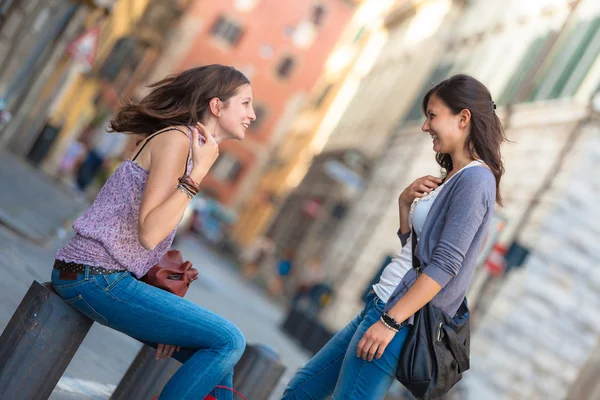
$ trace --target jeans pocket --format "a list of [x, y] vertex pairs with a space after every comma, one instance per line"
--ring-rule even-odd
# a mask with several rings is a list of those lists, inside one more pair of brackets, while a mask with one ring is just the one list
[[104, 275], [96, 275], [95, 280], [96, 284], [103, 290], [107, 292], [112, 292], [119, 283], [127, 282], [127, 278], [131, 277], [131, 273], [128, 271], [125, 271], [116, 273]]
[[104, 316], [98, 313], [80, 294], [70, 299], [65, 299], [64, 301], [83, 314], [95, 321], [104, 325], [108, 325], [108, 321]]
[[385, 303], [376, 295], [374, 295], [372, 300], [373, 302], [374, 307], [378, 312], [383, 313], [385, 308], [386, 303]]

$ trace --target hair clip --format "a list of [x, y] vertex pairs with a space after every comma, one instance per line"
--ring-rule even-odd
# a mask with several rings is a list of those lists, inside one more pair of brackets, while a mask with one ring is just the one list
[[492, 99], [491, 103], [493, 111], [494, 110], [496, 110], [496, 104]]

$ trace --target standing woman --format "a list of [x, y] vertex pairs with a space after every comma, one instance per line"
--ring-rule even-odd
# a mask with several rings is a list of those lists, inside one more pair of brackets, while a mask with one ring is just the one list
[[[440, 83], [428, 92], [423, 100], [422, 107], [426, 117], [422, 130], [431, 136], [437, 161], [442, 169], [443, 179], [427, 176], [417, 179], [402, 192], [399, 199], [400, 229], [398, 233], [403, 246], [400, 254], [384, 269], [379, 282], [373, 287], [363, 311], [324, 346], [291, 380], [284, 394], [283, 399], [325, 399], [332, 395], [334, 400], [372, 400], [383, 399], [394, 380], [400, 354], [415, 313], [429, 302], [452, 316], [456, 314], [464, 298], [471, 281], [474, 265], [485, 238], [489, 223], [496, 203], [501, 204], [499, 185], [504, 171], [499, 147], [506, 139], [490, 93], [484, 85], [470, 76], [456, 75]], [[423, 268], [423, 273], [418, 278], [412, 264], [411, 231], [413, 227], [418, 238], [416, 254]]]
[[[239, 329], [227, 320], [189, 301], [138, 280], [169, 250], [177, 227], [187, 206], [218, 156], [220, 143], [227, 139], [243, 139], [247, 128], [255, 118], [252, 102], [252, 89], [247, 78], [231, 66], [209, 65], [188, 70], [169, 77], [151, 86], [152, 92], [137, 104], [126, 104], [111, 122], [112, 131], [141, 135], [145, 137], [138, 145], [132, 158], [122, 163], [109, 178], [88, 211], [72, 224], [76, 234], [67, 245], [57, 251], [51, 282], [57, 292], [67, 303], [94, 320], [144, 342], [157, 345], [157, 359], [172, 356], [183, 363], [164, 388], [159, 400], [201, 400], [218, 385], [232, 387], [233, 368], [245, 350], [245, 340]], [[220, 390], [219, 399], [231, 399], [231, 392]]]

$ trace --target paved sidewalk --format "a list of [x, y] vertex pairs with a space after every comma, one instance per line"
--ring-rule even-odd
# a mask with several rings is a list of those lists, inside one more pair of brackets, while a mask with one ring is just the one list
[[87, 203], [79, 195], [70, 189], [56, 183], [41, 172], [18, 157], [8, 151], [2, 150], [0, 154], [0, 223], [22, 236], [36, 243], [41, 244], [51, 239], [61, 227], [69, 226], [74, 217], [87, 207]]

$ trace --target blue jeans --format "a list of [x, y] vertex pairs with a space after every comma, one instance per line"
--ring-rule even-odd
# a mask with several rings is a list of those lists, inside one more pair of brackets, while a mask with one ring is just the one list
[[[88, 275], [87, 270], [75, 280], [59, 280], [59, 270], [54, 269], [52, 273], [52, 283], [57, 293], [70, 305], [95, 321], [124, 333], [147, 344], [165, 344], [181, 346], [181, 350], [172, 356], [183, 364], [165, 386], [160, 396], [160, 400], [201, 400], [210, 393], [216, 394], [214, 390], [216, 384], [232, 388], [233, 368], [243, 354], [245, 347], [245, 340], [240, 330], [229, 321], [189, 301], [140, 281], [133, 277], [129, 271], [105, 275]], [[218, 399], [232, 399], [232, 393], [218, 388]]]
[[385, 305], [372, 291], [368, 296], [365, 308], [357, 317], [341, 330], [301, 369], [297, 372], [288, 385], [282, 399], [307, 399], [316, 400], [325, 399], [332, 395], [334, 400], [372, 400], [383, 399], [395, 379], [395, 373], [401, 349], [408, 334], [409, 328], [405, 327], [396, 334], [385, 350], [381, 358], [370, 362], [356, 356], [356, 352], [358, 344], [365, 332], [376, 322], [380, 319]]

